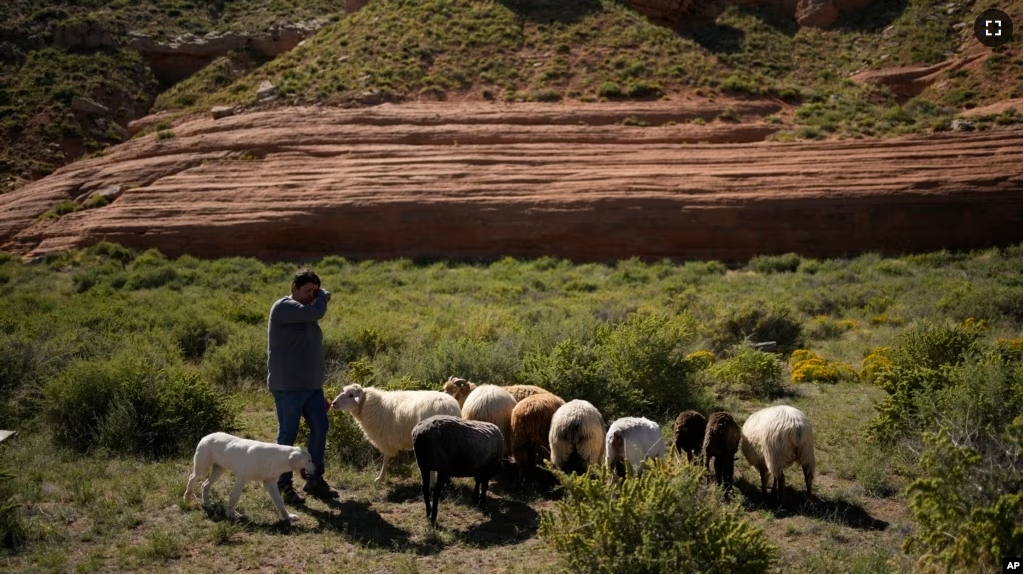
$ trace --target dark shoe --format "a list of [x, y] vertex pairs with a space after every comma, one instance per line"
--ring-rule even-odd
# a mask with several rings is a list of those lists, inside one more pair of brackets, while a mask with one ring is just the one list
[[278, 487], [283, 501], [287, 504], [296, 506], [305, 505], [305, 498], [296, 491], [292, 485], [287, 486], [282, 488]]
[[304, 484], [303, 489], [307, 495], [320, 499], [335, 499], [339, 498], [339, 493], [328, 485], [324, 479], [320, 478], [309, 478]]

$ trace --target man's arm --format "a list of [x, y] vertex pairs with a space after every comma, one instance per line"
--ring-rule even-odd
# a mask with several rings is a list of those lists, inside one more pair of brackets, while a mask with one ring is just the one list
[[327, 305], [330, 298], [330, 292], [320, 289], [318, 291], [314, 302], [308, 305], [304, 305], [292, 299], [284, 299], [278, 304], [275, 316], [275, 320], [281, 323], [298, 323], [318, 321], [323, 318], [327, 310]]

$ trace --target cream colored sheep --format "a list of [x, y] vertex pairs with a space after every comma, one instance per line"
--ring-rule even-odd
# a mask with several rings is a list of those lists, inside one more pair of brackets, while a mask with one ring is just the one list
[[400, 391], [389, 391], [352, 384], [344, 388], [331, 404], [332, 409], [351, 413], [367, 438], [384, 456], [382, 468], [375, 481], [385, 479], [387, 466], [391, 457], [402, 451], [412, 449], [412, 429], [421, 421], [435, 415], [461, 416], [458, 403], [452, 396], [441, 392], [426, 390]]
[[559, 408], [553, 416], [549, 433], [549, 446], [553, 465], [564, 472], [583, 474], [590, 465], [600, 465], [604, 449], [605, 423], [599, 411], [591, 404], [584, 400], [572, 400]]
[[488, 422], [497, 425], [503, 436], [505, 448], [504, 455], [511, 455], [511, 415], [516, 403], [515, 399], [501, 387], [485, 384], [476, 387], [466, 398], [461, 411], [462, 419]]
[[775, 496], [781, 503], [785, 488], [784, 469], [798, 461], [802, 467], [808, 496], [812, 495], [812, 486], [815, 470], [814, 441], [811, 423], [804, 413], [793, 407], [781, 405], [763, 409], [751, 415], [742, 426], [740, 448], [745, 458], [760, 474], [762, 496], [767, 496], [767, 480], [769, 473], [772, 478], [772, 488]]

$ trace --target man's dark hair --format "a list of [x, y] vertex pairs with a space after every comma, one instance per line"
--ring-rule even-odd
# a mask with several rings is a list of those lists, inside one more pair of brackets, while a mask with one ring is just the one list
[[304, 269], [298, 272], [297, 272], [293, 279], [293, 284], [297, 289], [307, 283], [315, 283], [318, 287], [322, 284], [319, 276], [309, 269]]

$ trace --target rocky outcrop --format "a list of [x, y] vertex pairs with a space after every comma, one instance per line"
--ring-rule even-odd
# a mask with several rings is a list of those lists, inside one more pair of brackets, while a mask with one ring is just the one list
[[895, 94], [905, 99], [917, 96], [946, 73], [954, 71], [986, 57], [986, 53], [976, 53], [948, 60], [937, 64], [926, 66], [915, 66], [862, 71], [850, 77], [853, 81], [863, 83], [873, 83], [886, 86]]
[[[762, 141], [775, 128], [759, 123], [693, 122], [720, 114], [725, 104], [675, 102], [575, 105], [503, 104], [382, 105], [372, 109], [289, 108], [213, 119], [208, 115], [173, 126], [173, 137], [144, 136], [114, 147], [105, 156], [74, 163], [44, 179], [0, 196], [0, 249], [30, 257], [107, 240], [138, 248], [156, 248], [170, 255], [306, 258], [328, 254], [381, 258], [426, 256], [485, 257], [546, 255], [584, 260], [686, 258], [744, 259], [756, 254], [795, 252], [816, 258], [870, 251], [890, 254], [937, 249], [978, 248], [1019, 243], [1022, 220], [1021, 127], [897, 138], [783, 144]], [[109, 204], [42, 221], [36, 218], [62, 201], [88, 198], [104, 190]], [[731, 104], [741, 119], [771, 112], [768, 103]]]
[[304, 39], [319, 31], [328, 21], [316, 19], [304, 22], [276, 24], [259, 34], [248, 34], [229, 32], [213, 32], [201, 37], [189, 34], [166, 40], [133, 31], [126, 46], [137, 51], [145, 57], [158, 80], [168, 84], [184, 80], [217, 58], [235, 50], [246, 48], [251, 49], [269, 58], [273, 58], [295, 47]]

